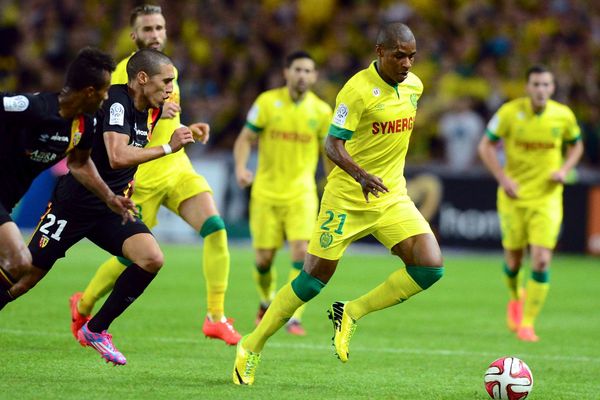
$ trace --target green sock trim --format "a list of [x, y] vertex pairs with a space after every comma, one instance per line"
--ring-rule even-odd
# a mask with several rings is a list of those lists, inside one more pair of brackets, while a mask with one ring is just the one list
[[134, 263], [133, 262], [123, 257], [119, 256], [117, 256], [117, 258], [119, 262], [127, 267]]
[[293, 261], [292, 263], [292, 267], [297, 270], [302, 270], [304, 262], [302, 261]]
[[256, 270], [260, 275], [264, 275], [270, 272], [271, 268], [271, 266], [267, 267], [266, 269], [262, 269], [257, 265], [255, 265]]
[[428, 288], [440, 279], [443, 275], [444, 267], [433, 267], [411, 266], [406, 266], [407, 273], [411, 276], [414, 281], [424, 290]]
[[203, 238], [215, 232], [225, 228], [225, 224], [220, 215], [214, 215], [206, 219], [200, 230], [199, 235]]
[[504, 273], [510, 278], [515, 278], [519, 273], [519, 269], [515, 270], [516, 271], [511, 271], [506, 263], [504, 263], [503, 266], [504, 269]]
[[536, 272], [537, 271], [532, 271], [532, 275], [531, 276], [534, 281], [541, 283], [545, 283], [549, 282], [549, 272], [547, 269], [546, 271]]
[[291, 283], [292, 288], [295, 293], [303, 302], [307, 302], [318, 294], [325, 285], [322, 281], [310, 275], [303, 270], [300, 273]]

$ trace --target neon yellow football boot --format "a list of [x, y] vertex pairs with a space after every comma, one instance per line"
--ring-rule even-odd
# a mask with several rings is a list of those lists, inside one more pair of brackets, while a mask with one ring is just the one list
[[242, 344], [247, 336], [246, 334], [237, 344], [236, 357], [233, 370], [233, 383], [239, 385], [252, 385], [254, 382], [256, 369], [260, 361], [261, 353], [254, 353], [243, 348]]
[[356, 322], [345, 311], [345, 307], [346, 303], [338, 301], [333, 303], [328, 311], [329, 317], [332, 321], [334, 330], [334, 335], [332, 339], [336, 354], [340, 360], [344, 363], [348, 361], [349, 353], [349, 343], [357, 327]]

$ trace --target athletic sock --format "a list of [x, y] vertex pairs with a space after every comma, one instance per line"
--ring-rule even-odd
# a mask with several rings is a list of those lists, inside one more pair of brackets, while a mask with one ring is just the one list
[[348, 314], [352, 319], [357, 320], [371, 312], [383, 309], [400, 303], [427, 288], [441, 277], [443, 272], [443, 267], [414, 267], [409, 266], [394, 272], [381, 284], [366, 294], [357, 299], [350, 301], [346, 304], [345, 309]]
[[108, 329], [111, 323], [120, 315], [139, 297], [154, 278], [156, 274], [146, 271], [136, 264], [131, 264], [119, 277], [116, 281], [112, 292], [98, 312], [88, 323], [88, 327], [90, 331], [98, 333]]
[[120, 262], [117, 257], [112, 257], [105, 261], [97, 270], [91, 281], [87, 285], [77, 306], [79, 313], [86, 316], [91, 314], [96, 302], [108, 293], [114, 286], [116, 281], [126, 268], [126, 266]]
[[274, 267], [269, 265], [268, 269], [260, 269], [257, 265], [253, 272], [253, 277], [256, 284], [257, 289], [261, 303], [268, 305], [272, 301], [274, 296], [277, 277], [277, 273]]
[[523, 309], [523, 316], [521, 326], [526, 327], [533, 327], [536, 319], [544, 305], [549, 289], [549, 276], [548, 272], [532, 272], [531, 279], [528, 280], [526, 287], [526, 296]]
[[[295, 279], [296, 279], [302, 270], [303, 266], [303, 261], [293, 261], [292, 264], [292, 268], [288, 275], [288, 283], [290, 283]], [[290, 319], [296, 320], [297, 321], [301, 321], [304, 312], [306, 308], [306, 303], [298, 307]]]
[[204, 237], [203, 258], [203, 270], [207, 294], [207, 310], [209, 316], [212, 321], [220, 321], [224, 315], [224, 303], [226, 290], [227, 290], [230, 265], [230, 256], [227, 243], [227, 235], [225, 229], [220, 229], [211, 233]]
[[521, 285], [522, 279], [522, 272], [521, 274], [522, 267], [515, 271], [511, 271], [506, 263], [504, 263], [503, 266], [505, 281], [509, 291], [509, 296], [511, 300], [520, 300], [520, 291], [519, 289]]
[[0, 310], [2, 310], [5, 306], [5, 305], [14, 300], [12, 296], [10, 294], [8, 290], [0, 289]]
[[287, 283], [276, 295], [259, 324], [252, 333], [248, 335], [244, 341], [244, 349], [254, 352], [261, 352], [267, 339], [283, 326], [292, 315], [297, 308], [305, 303], [296, 295], [291, 284]]

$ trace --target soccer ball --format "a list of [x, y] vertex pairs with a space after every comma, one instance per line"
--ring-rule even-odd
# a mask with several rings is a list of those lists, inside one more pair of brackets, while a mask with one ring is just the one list
[[514, 400], [525, 399], [532, 390], [533, 386], [533, 376], [531, 371], [527, 365], [521, 359], [514, 357], [502, 357], [492, 362], [485, 373], [484, 380], [486, 390], [492, 399], [501, 399]]

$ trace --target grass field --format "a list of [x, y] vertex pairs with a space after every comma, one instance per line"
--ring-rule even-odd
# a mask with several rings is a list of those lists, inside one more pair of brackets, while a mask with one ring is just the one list
[[[537, 343], [519, 343], [505, 327], [504, 316], [506, 293], [500, 272], [501, 256], [497, 253], [475, 255], [449, 252], [445, 255], [446, 276], [430, 290], [401, 305], [368, 316], [361, 320], [351, 346], [351, 359], [346, 365], [337, 361], [330, 344], [331, 327], [325, 311], [332, 301], [354, 298], [381, 282], [400, 262], [383, 251], [369, 254], [349, 253], [342, 261], [332, 281], [308, 306], [304, 322], [309, 335], [300, 339], [280, 331], [267, 343], [254, 387], [236, 387], [231, 382], [231, 371], [235, 349], [217, 341], [205, 339], [201, 333], [205, 294], [198, 247], [170, 245], [164, 247], [167, 264], [145, 294], [111, 326], [115, 344], [127, 357], [128, 365], [117, 368], [105, 364], [93, 349], [79, 347], [69, 332], [68, 296], [76, 290], [81, 290], [105, 255], [101, 250], [84, 243], [75, 247], [33, 291], [5, 308], [0, 314], [0, 399], [9, 399], [412, 399], [488, 399], [483, 386], [483, 374], [489, 363], [500, 356], [513, 355], [524, 359], [534, 372], [534, 389], [530, 399], [600, 399], [600, 319], [599, 302], [600, 259], [559, 255], [553, 263], [550, 295], [537, 326], [541, 341]], [[235, 325], [243, 334], [251, 330], [257, 306], [257, 296], [251, 279], [252, 251], [245, 247], [234, 247], [226, 312], [236, 319]], [[283, 251], [277, 260], [280, 279], [287, 275], [288, 254]]]

